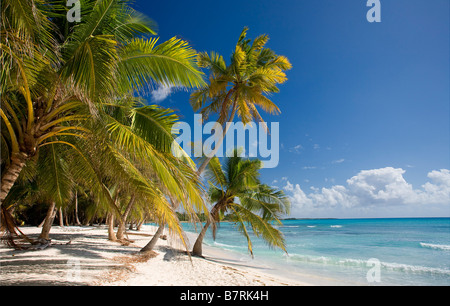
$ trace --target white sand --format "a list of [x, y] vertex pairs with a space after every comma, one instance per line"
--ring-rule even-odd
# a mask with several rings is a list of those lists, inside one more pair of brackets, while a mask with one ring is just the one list
[[[151, 238], [156, 229], [151, 226], [144, 226], [140, 232], [128, 231], [129, 238], [133, 243], [127, 246], [107, 240], [107, 231], [105, 227], [62, 227], [54, 226], [50, 234], [52, 245], [44, 250], [28, 251], [19, 251], [8, 248], [4, 245], [0, 245], [0, 285], [87, 285], [180, 286], [213, 286], [304, 285], [308, 284], [265, 273], [264, 270], [271, 267], [263, 267], [249, 261], [243, 262], [227, 253], [210, 247], [204, 246], [205, 259], [194, 257], [190, 259], [183, 251], [183, 247], [176, 237], [170, 237], [166, 240], [160, 239], [155, 249], [156, 257], [150, 258], [142, 258], [138, 252]], [[32, 237], [37, 237], [41, 229], [34, 227], [24, 227], [20, 230]]]

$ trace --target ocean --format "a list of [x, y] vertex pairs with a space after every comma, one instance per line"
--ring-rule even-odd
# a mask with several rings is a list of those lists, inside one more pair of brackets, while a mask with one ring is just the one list
[[[328, 219], [284, 220], [278, 228], [284, 233], [287, 246], [287, 253], [269, 248], [263, 240], [256, 237], [252, 238], [254, 259], [248, 254], [246, 238], [234, 228], [233, 222], [221, 222], [215, 242], [209, 232], [206, 236], [204, 242], [211, 247], [229, 251], [239, 261], [243, 264], [253, 263], [265, 268], [267, 272], [317, 285], [359, 285], [446, 286], [450, 285], [450, 218], [388, 218], [386, 219]], [[185, 224], [185, 230], [193, 232], [192, 224]]]

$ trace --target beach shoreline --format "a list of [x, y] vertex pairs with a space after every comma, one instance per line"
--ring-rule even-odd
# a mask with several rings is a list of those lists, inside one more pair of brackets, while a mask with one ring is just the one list
[[[0, 247], [0, 285], [73, 285], [96, 286], [303, 286], [312, 284], [269, 273], [270, 267], [260, 265], [252, 261], [242, 261], [226, 251], [204, 245], [204, 258], [190, 257], [184, 251], [184, 247], [177, 237], [169, 235], [167, 240], [159, 239], [154, 253], [146, 257], [139, 254], [139, 250], [150, 240], [156, 228], [150, 225], [144, 225], [141, 231], [128, 231], [128, 237], [133, 242], [128, 245], [123, 245], [117, 242], [108, 241], [107, 228], [103, 226], [96, 227], [70, 226], [65, 227], [53, 226], [50, 235], [53, 244], [42, 250], [14, 250], [3, 244]], [[41, 229], [36, 227], [20, 227], [23, 232], [33, 238], [38, 236]], [[195, 233], [186, 233], [191, 242], [195, 237]]]

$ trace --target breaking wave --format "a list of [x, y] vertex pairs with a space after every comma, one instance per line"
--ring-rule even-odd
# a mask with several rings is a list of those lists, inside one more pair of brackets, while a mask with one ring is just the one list
[[[289, 260], [301, 262], [339, 266], [347, 266], [360, 267], [365, 269], [373, 266], [368, 264], [368, 260], [345, 258], [334, 258], [322, 256], [312, 256], [296, 254], [283, 255]], [[437, 274], [441, 275], [450, 276], [450, 270], [446, 269], [403, 264], [396, 263], [380, 262], [380, 268], [393, 271], [408, 273], [421, 274]]]
[[422, 243], [421, 241], [420, 245], [425, 248], [435, 249], [437, 250], [441, 250], [450, 251], [450, 245], [442, 245], [427, 243]]

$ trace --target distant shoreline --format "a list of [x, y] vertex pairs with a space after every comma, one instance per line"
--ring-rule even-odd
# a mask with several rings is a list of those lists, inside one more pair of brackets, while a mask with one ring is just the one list
[[446, 216], [446, 217], [441, 216], [439, 217], [360, 217], [350, 218], [352, 217], [344, 218], [286, 218], [280, 219], [281, 221], [290, 220], [348, 220], [369, 219], [446, 219], [450, 218], [450, 216]]
[[[450, 216], [446, 217], [372, 217], [344, 218], [281, 218], [280, 221], [292, 221], [299, 220], [297, 221], [320, 220], [359, 220], [357, 219], [364, 220], [372, 220], [377, 219], [381, 220], [386, 219], [384, 220], [395, 219], [449, 219], [450, 217]], [[147, 222], [144, 224], [149, 225], [154, 225], [157, 223], [153, 222]], [[180, 221], [180, 223], [193, 223], [192, 221], [188, 221], [182, 220], [184, 221]], [[222, 220], [221, 223], [229, 222], [233, 222], [232, 221], [226, 220]], [[204, 221], [199, 221], [200, 223], [204, 223]]]
[[284, 218], [279, 220], [282, 220], [280, 221], [291, 220], [335, 220], [340, 218]]

